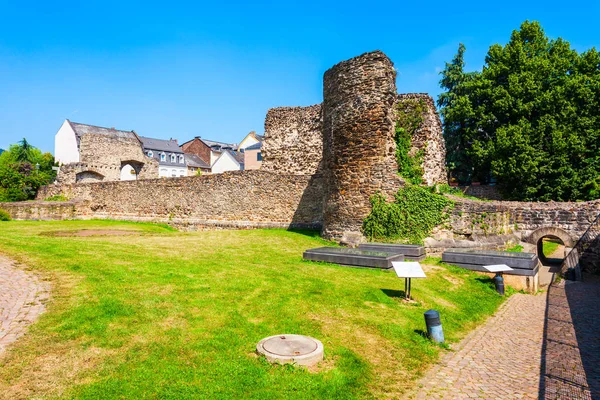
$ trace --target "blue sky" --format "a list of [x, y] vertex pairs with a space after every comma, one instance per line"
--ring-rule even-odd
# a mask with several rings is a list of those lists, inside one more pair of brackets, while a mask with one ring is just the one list
[[511, 32], [527, 19], [540, 21], [549, 37], [563, 37], [580, 51], [593, 47], [600, 48], [600, 31], [597, 26], [600, 4], [598, 0], [569, 3], [549, 1], [371, 2], [209, 2], [131, 2], [106, 0], [101, 2], [39, 1], [10, 2], [1, 0], [0, 25], [0, 149], [25, 137], [42, 150], [53, 152], [54, 136], [64, 119], [127, 130], [135, 129], [141, 135], [162, 138], [178, 138], [180, 143], [198, 135], [209, 139], [238, 142], [251, 130], [263, 131], [265, 113], [272, 107], [316, 104], [322, 101], [322, 74], [335, 63], [378, 48], [390, 57], [398, 70], [398, 92], [426, 92], [436, 97], [439, 92], [439, 72], [455, 53], [459, 42], [465, 42], [467, 69], [480, 69], [489, 45], [507, 42]]

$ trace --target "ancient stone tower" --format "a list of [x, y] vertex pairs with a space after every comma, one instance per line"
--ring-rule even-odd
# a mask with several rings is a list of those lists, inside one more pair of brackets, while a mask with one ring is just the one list
[[371, 195], [380, 192], [391, 198], [401, 185], [395, 155], [394, 129], [395, 125], [394, 106], [397, 99], [395, 80], [396, 74], [392, 63], [386, 55], [379, 51], [374, 51], [337, 64], [324, 74], [323, 132], [323, 151], [325, 182], [323, 237], [332, 239], [339, 238], [346, 232], [360, 232], [363, 220], [371, 210], [369, 199]]
[[433, 99], [425, 94], [397, 94], [395, 82], [396, 73], [389, 58], [380, 51], [375, 51], [338, 63], [324, 74], [324, 103], [307, 107], [282, 107], [269, 110], [265, 122], [265, 140], [263, 146], [263, 170], [281, 174], [312, 175], [310, 193], [323, 193], [322, 234], [327, 239], [339, 239], [346, 233], [360, 233], [363, 221], [371, 210], [370, 197], [379, 191], [391, 201], [403, 182], [399, 176], [396, 159], [395, 128], [398, 113], [410, 112], [410, 107], [416, 103], [423, 105], [422, 124], [413, 135], [411, 152], [423, 151], [424, 181], [429, 185], [446, 181], [445, 150], [440, 121]]

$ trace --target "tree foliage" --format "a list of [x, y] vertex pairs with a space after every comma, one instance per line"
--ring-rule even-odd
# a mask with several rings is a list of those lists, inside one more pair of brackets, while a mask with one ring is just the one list
[[438, 102], [444, 122], [444, 133], [448, 154], [448, 166], [452, 174], [461, 181], [477, 180], [488, 183], [492, 177], [496, 178], [505, 198], [521, 200], [586, 200], [600, 197], [600, 54], [593, 48], [579, 55], [564, 39], [549, 40], [539, 23], [526, 21], [512, 33], [510, 40], [504, 47], [497, 44], [490, 47], [481, 72], [464, 72], [465, 47], [461, 44], [455, 57], [444, 69], [440, 83], [445, 92], [440, 95]]
[[22, 201], [34, 198], [39, 187], [52, 182], [57, 174], [51, 169], [55, 165], [54, 158], [50, 153], [43, 153], [38, 149], [32, 146], [24, 139], [15, 145], [11, 145], [9, 149], [0, 154], [0, 201]]

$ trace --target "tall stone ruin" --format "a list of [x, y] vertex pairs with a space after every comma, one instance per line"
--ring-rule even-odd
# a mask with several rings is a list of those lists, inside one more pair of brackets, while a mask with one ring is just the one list
[[362, 222], [371, 210], [369, 198], [379, 191], [391, 199], [402, 183], [397, 173], [398, 169], [395, 157], [396, 145], [394, 140], [396, 91], [395, 79], [396, 75], [392, 62], [379, 50], [339, 63], [324, 74], [324, 101], [323, 105], [324, 127], [323, 159], [325, 179], [323, 237], [330, 239], [340, 238], [344, 233], [360, 233]]
[[282, 174], [299, 174], [312, 175], [316, 181], [323, 182], [323, 214], [322, 237], [336, 240], [348, 233], [360, 233], [363, 221], [371, 211], [370, 197], [379, 192], [391, 200], [403, 183], [399, 176], [396, 158], [395, 129], [398, 112], [403, 112], [402, 101], [409, 99], [419, 99], [425, 106], [422, 124], [412, 139], [413, 152], [423, 150], [424, 181], [430, 185], [446, 181], [445, 150], [440, 121], [432, 97], [422, 94], [397, 94], [395, 81], [396, 73], [391, 61], [382, 51], [375, 51], [341, 62], [325, 72], [323, 88], [324, 100], [323, 104], [306, 107], [282, 107], [269, 110], [265, 122], [265, 140], [263, 146], [263, 169]]

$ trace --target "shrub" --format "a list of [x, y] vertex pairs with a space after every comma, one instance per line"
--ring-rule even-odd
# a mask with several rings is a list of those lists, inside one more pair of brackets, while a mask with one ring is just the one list
[[0, 209], [0, 221], [10, 221], [11, 219], [11, 218], [8, 212], [2, 209]]
[[448, 212], [454, 203], [443, 195], [435, 192], [435, 188], [430, 188], [413, 185], [407, 185], [399, 190], [395, 197], [395, 202], [387, 203], [384, 197], [379, 193], [371, 197], [372, 210], [363, 223], [363, 233], [370, 239], [410, 243], [422, 243], [435, 227], [445, 222], [448, 218]]

